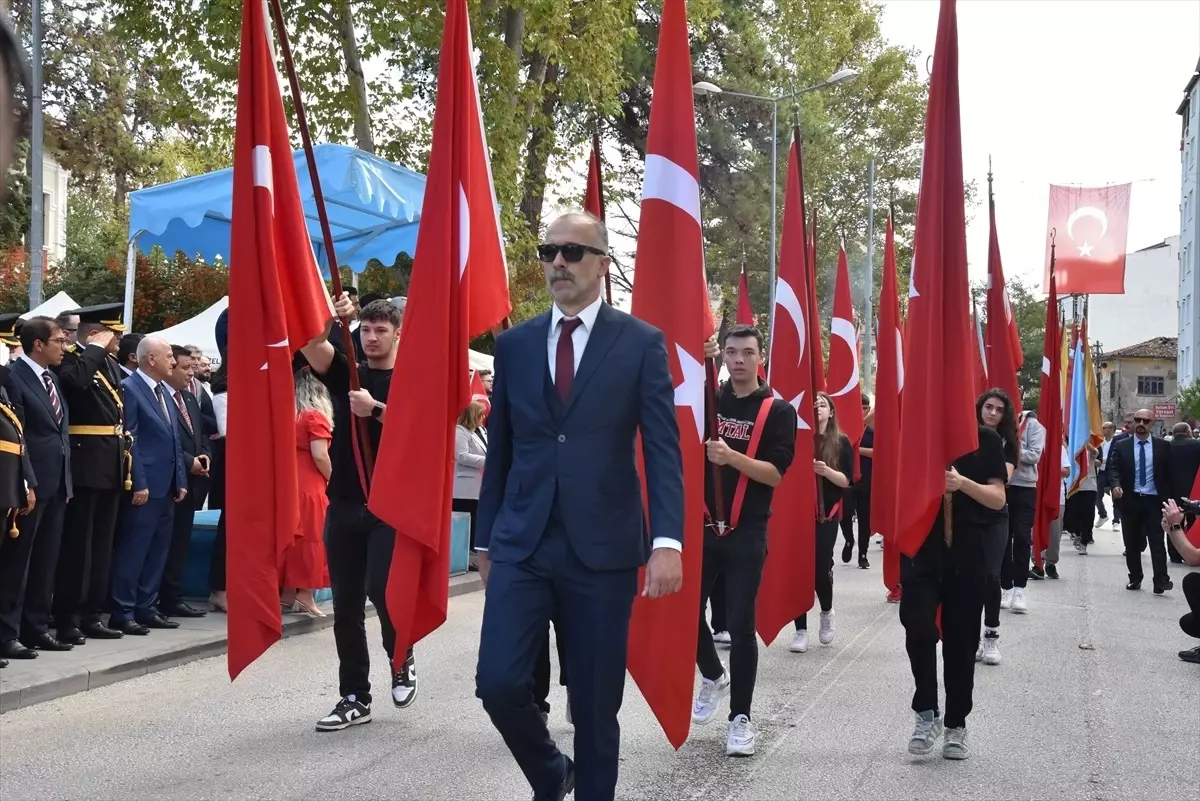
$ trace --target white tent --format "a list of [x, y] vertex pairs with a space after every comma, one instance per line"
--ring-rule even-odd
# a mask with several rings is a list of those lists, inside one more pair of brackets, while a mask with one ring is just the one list
[[228, 305], [228, 296], [225, 296], [195, 317], [153, 334], [177, 345], [196, 345], [212, 362], [214, 367], [221, 363], [215, 336], [216, 321]]
[[63, 312], [80, 308], [79, 304], [72, 299], [66, 292], [60, 291], [56, 295], [45, 301], [39, 306], [20, 315], [20, 319], [29, 319], [36, 316], [42, 316], [54, 318]]

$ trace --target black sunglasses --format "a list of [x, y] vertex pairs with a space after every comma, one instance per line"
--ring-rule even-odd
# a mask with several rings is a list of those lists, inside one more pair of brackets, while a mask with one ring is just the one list
[[601, 249], [587, 245], [575, 243], [567, 243], [563, 244], [540, 244], [537, 249], [539, 261], [546, 263], [553, 263], [560, 252], [565, 262], [574, 263], [581, 261], [585, 253], [590, 253], [600, 256], [607, 256], [606, 252]]
[[1151, 418], [1134, 417], [1133, 420], [1135, 423], [1139, 423], [1148, 424], [1152, 422]]

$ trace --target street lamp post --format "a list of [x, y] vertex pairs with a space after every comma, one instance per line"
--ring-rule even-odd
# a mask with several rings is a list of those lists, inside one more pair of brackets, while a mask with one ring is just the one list
[[762, 96], [725, 90], [715, 84], [705, 81], [697, 82], [693, 87], [694, 93], [699, 96], [728, 96], [769, 103], [772, 107], [771, 186], [771, 245], [769, 257], [769, 335], [773, 335], [777, 265], [777, 155], [778, 133], [778, 107], [780, 102], [793, 99], [801, 95], [847, 82], [854, 79], [860, 74], [858, 70], [852, 68], [840, 69], [822, 83], [777, 97]]

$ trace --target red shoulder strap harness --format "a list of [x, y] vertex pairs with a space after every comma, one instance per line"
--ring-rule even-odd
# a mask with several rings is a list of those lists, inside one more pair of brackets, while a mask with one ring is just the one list
[[[749, 479], [743, 472], [739, 477], [737, 482], [728, 527], [724, 521], [713, 521], [711, 515], [706, 508], [705, 513], [708, 525], [714, 528], [718, 536], [726, 536], [737, 527]], [[766, 397], [763, 401], [757, 414], [752, 434], [746, 452], [746, 456], [753, 459], [756, 455], [763, 430], [773, 402], [773, 397]], [[721, 466], [714, 466], [717, 470]]]

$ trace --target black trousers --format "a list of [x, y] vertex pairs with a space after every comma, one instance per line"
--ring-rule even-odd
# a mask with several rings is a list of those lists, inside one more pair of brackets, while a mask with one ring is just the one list
[[98, 622], [108, 610], [108, 591], [114, 541], [117, 529], [122, 494], [120, 490], [77, 487], [71, 502], [65, 507], [62, 540], [57, 568], [52, 610], [56, 628], [60, 630]]
[[[832, 611], [833, 601], [833, 553], [838, 534], [839, 522], [835, 520], [816, 524], [816, 574], [815, 579], [816, 595], [822, 612]], [[807, 613], [795, 619], [796, 630], [807, 630]]]
[[1063, 529], [1069, 533], [1075, 535], [1085, 544], [1092, 544], [1094, 540], [1093, 533], [1096, 511], [1096, 498], [1100, 496], [1096, 490], [1081, 490], [1067, 498], [1063, 518]]
[[1200, 638], [1200, 572], [1191, 572], [1183, 577], [1182, 588], [1184, 596], [1190, 611], [1180, 618], [1180, 627], [1189, 637]]
[[1011, 486], [1007, 487], [1007, 498], [1009, 522], [1009, 536], [1000, 572], [1001, 585], [1004, 590], [1019, 587], [1023, 588], [1027, 585], [1032, 547], [1032, 532], [1036, 501], [1036, 488]]
[[226, 555], [227, 551], [225, 510], [221, 509], [219, 516], [210, 559], [209, 582], [211, 592], [226, 591]]
[[1148, 545], [1151, 554], [1154, 582], [1157, 586], [1169, 578], [1164, 533], [1161, 528], [1162, 506], [1166, 499], [1162, 496], [1136, 495], [1127, 495], [1121, 499], [1122, 529], [1129, 578], [1131, 582], [1141, 582], [1144, 577], [1141, 559], [1142, 550]]
[[166, 609], [183, 602], [183, 581], [194, 523], [194, 514], [197, 508], [194, 488], [204, 493], [207, 489], [208, 481], [197, 481], [195, 477], [190, 477], [188, 493], [184, 500], [176, 504], [169, 552], [158, 595], [158, 606]]
[[852, 492], [854, 499], [854, 505], [858, 528], [858, 553], [860, 557], [866, 556], [872, 533], [870, 508], [871, 500], [871, 486], [870, 479], [864, 479], [853, 485]]
[[342, 696], [354, 695], [361, 701], [369, 703], [371, 699], [370, 662], [365, 623], [365, 607], [368, 597], [376, 609], [381, 628], [383, 645], [390, 664], [394, 658], [395, 632], [386, 608], [385, 594], [395, 540], [395, 531], [370, 513], [364, 504], [356, 502], [332, 501], [328, 507], [324, 537], [334, 608], [334, 635], [339, 661], [339, 691]]
[[711, 633], [728, 632], [727, 600], [726, 581], [723, 574], [718, 574], [713, 584], [709, 597], [709, 601], [711, 608]]
[[[551, 707], [548, 702], [551, 680], [550, 637], [550, 629], [548, 625], [539, 655], [535, 664], [533, 683], [533, 693], [538, 707], [544, 714], [549, 714]], [[568, 687], [568, 664], [565, 651], [566, 636], [556, 618], [552, 618], [555, 634], [556, 648], [559, 660], [559, 684], [564, 687]]]
[[14, 641], [19, 637], [31, 557], [39, 523], [45, 509], [39, 497], [32, 513], [17, 518], [18, 536], [14, 538], [7, 535], [7, 530], [0, 535], [0, 642]]
[[852, 488], [848, 488], [842, 491], [842, 513], [839, 521], [839, 527], [843, 537], [847, 544], [854, 544], [853, 523], [857, 507], [855, 495]]
[[704, 610], [718, 576], [724, 576], [726, 587], [727, 625], [731, 640], [730, 667], [731, 695], [729, 721], [738, 715], [750, 716], [758, 663], [758, 643], [755, 627], [755, 606], [767, 550], [766, 523], [751, 526], [744, 523], [722, 538], [706, 526], [702, 574], [697, 662], [701, 674], [707, 679], [716, 680], [722, 675], [723, 669], [710, 631], [704, 618]]
[[995, 514], [984, 529], [985, 582], [984, 625], [989, 628], [998, 628], [1000, 624], [1001, 585], [1000, 570], [1009, 540], [1008, 508], [1006, 507]]
[[954, 546], [946, 547], [940, 522], [913, 559], [901, 556], [901, 581], [903, 590], [899, 616], [906, 633], [906, 647], [915, 684], [912, 708], [915, 712], [938, 711], [937, 645], [939, 638], [937, 619], [939, 604], [941, 608], [941, 635], [946, 702], [944, 723], [947, 728], [963, 727], [971, 710], [976, 653], [979, 637], [979, 619], [984, 607], [985, 559], [982, 544], [982, 530], [964, 525], [956, 528]]
[[226, 591], [226, 533], [224, 508], [225, 490], [225, 465], [226, 443], [224, 437], [210, 441], [212, 452], [212, 466], [210, 472], [210, 484], [208, 493], [209, 509], [214, 510], [221, 510], [219, 517], [211, 555], [209, 578], [210, 591]]
[[21, 613], [20, 636], [26, 638], [48, 633], [52, 615], [52, 601], [67, 500], [64, 486], [55, 494], [48, 497], [37, 496], [37, 506], [42, 510], [33, 539], [29, 562], [24, 601]]

